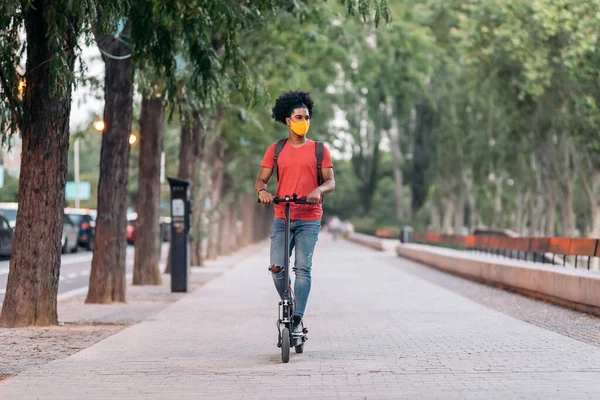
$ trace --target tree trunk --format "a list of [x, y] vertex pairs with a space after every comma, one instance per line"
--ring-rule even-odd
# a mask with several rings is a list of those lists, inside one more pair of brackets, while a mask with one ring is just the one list
[[514, 223], [514, 229], [518, 234], [522, 235], [522, 228], [524, 209], [524, 199], [523, 201], [524, 196], [521, 190], [519, 190], [516, 197], [515, 201], [516, 205]]
[[210, 170], [206, 162], [202, 157], [197, 161], [196, 170], [194, 176], [194, 191], [193, 206], [194, 212], [192, 215], [192, 232], [190, 250], [190, 261], [192, 266], [203, 266], [205, 257], [204, 252], [204, 242], [206, 238], [206, 202], [207, 198], [206, 193], [206, 188], [212, 186]]
[[218, 254], [219, 230], [221, 226], [221, 198], [224, 174], [224, 154], [223, 147], [219, 145], [217, 151], [213, 165], [213, 184], [211, 188], [211, 210], [209, 234], [207, 254], [207, 259], [217, 259]]
[[600, 203], [593, 205], [592, 212], [592, 228], [590, 233], [590, 237], [598, 239], [600, 239]]
[[521, 190], [517, 193], [516, 204], [516, 208], [515, 227], [515, 231], [521, 235], [525, 234], [526, 225], [525, 221], [526, 207], [529, 202], [530, 193], [527, 189], [525, 193]]
[[[55, 56], [49, 44], [50, 39], [44, 17], [46, 3], [38, 2], [35, 7], [23, 8], [27, 41], [27, 82], [23, 104], [23, 113], [20, 126], [23, 143], [18, 195], [19, 206], [6, 292], [0, 317], [0, 327], [13, 327], [33, 325], [44, 326], [57, 324], [57, 295], [59, 278], [61, 246], [69, 140], [69, 120], [71, 105], [71, 85], [66, 82], [64, 97], [52, 92], [53, 73], [49, 61]], [[75, 58], [73, 51], [77, 39], [76, 35], [67, 34], [58, 39], [67, 54], [67, 66], [72, 72]]]
[[162, 281], [159, 267], [160, 255], [159, 251], [160, 247], [160, 162], [162, 147], [164, 104], [163, 100], [158, 98], [142, 99], [140, 123], [141, 130], [140, 134], [139, 179], [136, 209], [137, 213], [133, 281], [133, 285], [160, 285]]
[[228, 253], [233, 253], [238, 246], [238, 233], [237, 229], [238, 213], [238, 206], [239, 196], [235, 195], [234, 199], [229, 206], [230, 210], [229, 215], [229, 225], [228, 229], [229, 235], [227, 241], [227, 245]]
[[271, 226], [273, 219], [273, 211], [269, 208], [263, 206], [262, 208], [263, 214], [263, 221], [262, 225], [263, 225], [261, 240], [264, 240], [270, 237]]
[[547, 200], [548, 200], [547, 220], [546, 229], [546, 237], [555, 237], [556, 215], [556, 200], [555, 196], [554, 191], [551, 191], [549, 196]]
[[253, 208], [255, 209], [253, 214], [254, 218], [253, 225], [253, 231], [251, 235], [252, 241], [251, 243], [254, 244], [262, 240], [262, 231], [264, 226], [263, 223], [264, 211], [265, 207], [263, 205], [255, 203]]
[[199, 148], [201, 132], [201, 123], [199, 113], [193, 113], [192, 120], [188, 122], [182, 122], [180, 138], [179, 161], [178, 175], [179, 179], [192, 180], [195, 172], [195, 163], [199, 153]]
[[443, 229], [444, 234], [453, 234], [453, 218], [456, 207], [454, 195], [448, 195], [444, 201]]
[[231, 203], [227, 204], [226, 208], [224, 211], [222, 223], [224, 228], [220, 232], [220, 255], [227, 255], [231, 253], [233, 247], [231, 243], [232, 243], [234, 238], [235, 232], [233, 228], [234, 212], [234, 205], [232, 201]]
[[502, 200], [502, 184], [499, 179], [495, 184], [496, 188], [494, 196], [493, 213], [492, 227], [497, 228], [502, 228], [503, 223], [502, 219], [503, 219], [502, 211], [503, 213]]
[[[86, 303], [99, 303], [126, 302], [126, 255], [127, 195], [130, 151], [129, 138], [131, 132], [133, 100], [133, 71], [131, 58], [117, 60], [103, 55], [105, 66], [105, 105], [104, 114], [105, 130], [102, 136], [100, 170], [98, 186], [98, 199], [97, 216], [94, 241], [94, 248], [89, 287]], [[131, 49], [112, 36], [96, 37], [97, 44], [107, 53], [119, 57], [123, 57], [131, 53]], [[130, 35], [131, 29], [129, 21], [123, 31], [123, 35]]]
[[568, 237], [572, 237], [576, 236], [576, 226], [575, 215], [573, 206], [574, 198], [574, 187], [572, 182], [565, 182], [564, 187], [565, 191], [561, 197], [560, 205], [561, 213], [561, 217], [563, 224], [563, 236]]
[[415, 106], [415, 126], [413, 134], [413, 153], [411, 169], [411, 215], [413, 218], [421, 207], [425, 204], [430, 184], [427, 173], [429, 169], [436, 151], [436, 143], [434, 135], [434, 127], [436, 123], [436, 116], [435, 111], [429, 102], [426, 98], [422, 98], [419, 103]]
[[[587, 173], [579, 174], [584, 188], [587, 194], [590, 208], [591, 220], [591, 228], [587, 236], [596, 239], [600, 239], [600, 172], [594, 170], [591, 160], [588, 157], [588, 168]], [[595, 270], [600, 269], [600, 258], [594, 257], [591, 261], [590, 269]]]
[[221, 213], [220, 224], [218, 235], [217, 251], [219, 256], [227, 255], [228, 254], [226, 241], [229, 234], [229, 227], [231, 215], [230, 210], [229, 204], [224, 206], [224, 207]]
[[430, 203], [429, 205], [430, 217], [430, 223], [428, 229], [429, 230], [433, 232], [439, 232], [441, 229], [441, 220], [440, 213], [436, 205]]
[[465, 219], [465, 199], [463, 194], [459, 193], [457, 198], [456, 207], [454, 215], [454, 234], [463, 234], [463, 231]]
[[242, 213], [241, 217], [242, 223], [242, 242], [240, 243], [243, 247], [249, 245], [253, 243], [253, 236], [255, 217], [256, 207], [255, 209], [256, 202], [256, 198], [253, 196], [244, 196], [242, 199]]
[[479, 213], [477, 206], [476, 195], [472, 177], [465, 174], [463, 174], [464, 188], [466, 193], [468, 209], [469, 211], [468, 218], [468, 222], [467, 220], [469, 230], [471, 231], [479, 225], [480, 218]]
[[403, 191], [404, 180], [402, 168], [402, 153], [400, 148], [399, 135], [399, 128], [397, 118], [392, 118], [391, 128], [388, 132], [388, 137], [390, 141], [390, 145], [393, 164], [393, 169], [395, 184], [395, 206], [397, 219], [401, 221], [404, 217], [404, 195]]
[[544, 199], [542, 194], [538, 192], [535, 196], [532, 201], [531, 212], [531, 221], [530, 226], [528, 232], [528, 236], [534, 236], [536, 237], [542, 235], [541, 228], [541, 223], [543, 215], [544, 203]]
[[526, 209], [524, 213], [522, 226], [523, 226], [524, 231], [523, 235], [528, 230], [530, 215]]
[[531, 154], [531, 165], [535, 178], [536, 188], [535, 195], [532, 201], [531, 214], [531, 225], [529, 231], [529, 236], [539, 236], [542, 234], [541, 229], [541, 223], [544, 206], [544, 186], [542, 180], [542, 173], [540, 164], [535, 154]]
[[[192, 113], [192, 121], [181, 121], [181, 123], [179, 157], [178, 178], [194, 182], [195, 165], [198, 156], [201, 133], [201, 123], [199, 113]], [[170, 245], [167, 259], [167, 263], [165, 273], [171, 274], [171, 247]]]
[[[195, 212], [193, 216], [192, 233], [191, 260], [196, 262], [192, 265], [203, 266], [207, 248], [209, 225], [206, 203], [209, 199], [210, 193], [210, 189], [213, 184], [212, 169], [210, 165], [210, 157], [214, 156], [215, 149], [214, 133], [211, 137], [207, 135], [203, 137], [199, 138], [198, 154], [196, 158], [194, 178], [195, 191], [194, 192], [194, 208]], [[218, 109], [215, 116], [211, 120], [207, 130], [212, 133], [223, 117], [223, 109]]]

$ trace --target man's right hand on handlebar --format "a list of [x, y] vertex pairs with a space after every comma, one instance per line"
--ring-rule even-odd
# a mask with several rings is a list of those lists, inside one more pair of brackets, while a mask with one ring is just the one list
[[260, 203], [265, 204], [270, 204], [274, 202], [274, 196], [267, 191], [265, 190], [261, 190], [258, 194], [259, 199]]

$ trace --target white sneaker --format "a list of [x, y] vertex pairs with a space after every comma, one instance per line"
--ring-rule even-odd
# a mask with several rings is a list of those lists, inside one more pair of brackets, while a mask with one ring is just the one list
[[292, 331], [292, 335], [295, 336], [302, 336], [303, 334], [303, 327], [302, 320], [299, 316], [294, 316], [293, 318], [293, 322], [292, 327], [293, 325]]

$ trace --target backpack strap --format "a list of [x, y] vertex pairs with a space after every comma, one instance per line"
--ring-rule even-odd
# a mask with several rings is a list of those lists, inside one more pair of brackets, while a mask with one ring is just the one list
[[319, 187], [323, 182], [322, 171], [322, 162], [324, 154], [324, 147], [323, 142], [317, 140], [316, 145], [315, 152], [317, 163], [317, 179]]
[[274, 174], [276, 177], [277, 181], [279, 181], [279, 177], [278, 170], [277, 162], [279, 155], [286, 143], [288, 139], [287, 138], [285, 139], [280, 139], [277, 143], [275, 148], [274, 157]]

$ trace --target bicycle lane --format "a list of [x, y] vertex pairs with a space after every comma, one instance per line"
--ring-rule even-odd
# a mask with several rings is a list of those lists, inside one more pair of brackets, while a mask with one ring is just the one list
[[523, 322], [489, 309], [392, 266], [382, 258], [391, 256], [341, 241], [333, 242], [323, 233], [315, 254], [312, 291], [305, 318], [309, 337], [304, 354], [292, 354], [289, 364], [282, 364], [276, 341], [277, 298], [268, 270], [268, 248], [246, 259], [236, 267], [158, 314], [153, 319], [128, 328], [68, 358], [26, 371], [0, 383], [0, 398], [43, 399], [111, 398], [118, 399], [210, 398], [229, 399], [278, 397], [311, 399], [356, 397], [405, 399], [556, 398], [597, 398], [600, 394], [600, 349]]

